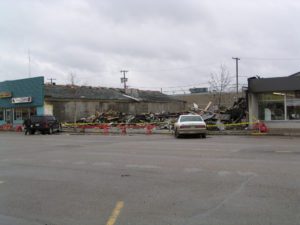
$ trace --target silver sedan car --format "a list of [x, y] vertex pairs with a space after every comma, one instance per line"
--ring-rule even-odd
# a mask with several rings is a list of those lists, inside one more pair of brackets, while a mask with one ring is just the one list
[[206, 128], [206, 124], [203, 119], [200, 115], [180, 115], [176, 123], [174, 125], [174, 134], [176, 138], [178, 138], [183, 135], [198, 135], [202, 137], [202, 138], [206, 138], [207, 129]]

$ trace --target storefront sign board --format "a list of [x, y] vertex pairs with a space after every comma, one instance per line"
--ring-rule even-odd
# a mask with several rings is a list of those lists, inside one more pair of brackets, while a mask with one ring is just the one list
[[22, 103], [28, 103], [32, 102], [32, 97], [19, 97], [15, 98], [12, 98], [12, 102], [13, 104]]

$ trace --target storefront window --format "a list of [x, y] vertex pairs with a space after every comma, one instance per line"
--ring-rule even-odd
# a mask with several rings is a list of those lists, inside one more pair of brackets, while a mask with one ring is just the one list
[[22, 118], [23, 120], [27, 118], [29, 118], [29, 109], [28, 108], [24, 108], [23, 110], [22, 108]]
[[0, 109], [0, 120], [4, 120], [4, 109]]
[[300, 91], [295, 91], [297, 92], [291, 92], [287, 93], [286, 101], [287, 111], [287, 119], [290, 120], [300, 120]]
[[22, 109], [15, 109], [14, 112], [14, 120], [22, 120]]
[[14, 109], [14, 120], [23, 120], [30, 117], [30, 116], [35, 115], [36, 115], [36, 109], [34, 108], [18, 108]]
[[285, 118], [285, 109], [284, 103], [285, 93], [277, 93], [273, 92], [275, 93], [269, 93], [259, 94], [258, 99], [258, 103], [259, 119], [262, 120], [268, 121], [275, 120], [284, 120]]
[[36, 108], [30, 108], [30, 116], [37, 115], [37, 113]]

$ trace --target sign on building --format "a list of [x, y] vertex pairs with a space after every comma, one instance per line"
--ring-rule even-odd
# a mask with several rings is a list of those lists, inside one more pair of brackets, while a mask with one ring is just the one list
[[32, 102], [32, 97], [19, 97], [15, 98], [12, 98], [12, 102], [13, 104], [22, 103], [28, 103]]
[[0, 92], [0, 98], [8, 98], [12, 97], [12, 93], [10, 92]]

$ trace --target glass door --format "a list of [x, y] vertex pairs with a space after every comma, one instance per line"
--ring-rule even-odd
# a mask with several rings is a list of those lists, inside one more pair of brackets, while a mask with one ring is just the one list
[[11, 124], [12, 122], [12, 113], [11, 109], [6, 109], [5, 112], [6, 110], [5, 115], [5, 120], [7, 124]]

